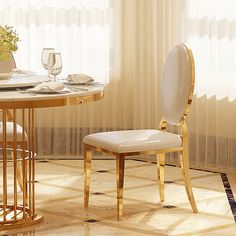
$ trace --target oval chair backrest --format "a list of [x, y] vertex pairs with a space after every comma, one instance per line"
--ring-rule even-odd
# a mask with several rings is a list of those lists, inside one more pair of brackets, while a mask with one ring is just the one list
[[163, 118], [170, 124], [174, 125], [179, 123], [183, 115], [187, 115], [188, 108], [191, 103], [193, 94], [194, 87], [195, 73], [194, 61], [192, 53], [190, 49], [186, 45], [182, 44], [178, 44], [169, 52], [164, 68], [162, 76], [160, 89], [161, 98], [163, 113]]
[[12, 54], [11, 53], [9, 59], [5, 60], [0, 60], [0, 73], [6, 73], [11, 72], [15, 67], [16, 69], [16, 64], [14, 58]]

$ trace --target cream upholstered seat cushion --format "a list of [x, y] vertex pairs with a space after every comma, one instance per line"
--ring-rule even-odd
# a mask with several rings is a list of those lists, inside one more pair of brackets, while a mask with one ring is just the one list
[[[14, 133], [13, 131], [14, 127], [13, 126], [13, 122], [7, 122], [6, 128], [7, 130], [7, 141], [11, 141], [15, 140], [13, 138]], [[22, 141], [22, 128], [21, 126], [17, 124], [16, 126], [17, 136], [17, 141]], [[2, 141], [2, 126], [3, 126], [2, 122], [0, 122], [0, 141]], [[25, 137], [27, 137], [26, 134], [25, 132]]]
[[182, 146], [182, 138], [178, 135], [166, 132], [155, 130], [126, 130], [124, 131], [116, 131], [96, 133], [88, 135], [84, 138], [84, 143], [108, 150], [118, 153], [125, 153], [134, 152], [147, 151], [164, 149], [169, 148], [177, 148]]

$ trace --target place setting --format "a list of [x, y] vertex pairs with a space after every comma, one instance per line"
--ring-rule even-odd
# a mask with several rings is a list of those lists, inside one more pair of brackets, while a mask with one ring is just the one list
[[97, 84], [91, 76], [84, 74], [81, 73], [77, 74], [70, 74], [65, 78], [67, 79], [61, 79], [60, 81], [64, 84], [65, 84], [67, 88], [69, 88], [73, 90], [80, 90], [89, 91], [89, 85], [93, 85]]
[[69, 93], [72, 91], [65, 87], [63, 83], [54, 81], [47, 81], [39, 84], [32, 88], [29, 88], [25, 90], [18, 90], [19, 92], [24, 93], [41, 94], [62, 94]]
[[62, 70], [62, 62], [61, 53], [57, 52], [56, 53], [54, 48], [43, 48], [41, 56], [41, 62], [43, 66], [47, 71], [48, 72], [47, 79], [38, 84], [32, 88], [29, 88], [24, 91], [25, 93], [42, 94], [59, 94], [70, 93], [71, 91], [67, 88], [66, 88], [64, 84], [58, 81], [56, 81], [56, 76], [60, 74]]
[[62, 56], [60, 52], [56, 52], [55, 48], [43, 48], [41, 55], [41, 63], [43, 67], [48, 73], [44, 75], [38, 75], [35, 71], [15, 68], [10, 72], [0, 78], [0, 92], [16, 92], [20, 94], [28, 94], [34, 96], [48, 96], [68, 94], [70, 93], [73, 94], [84, 93], [97, 90], [105, 85], [96, 81], [89, 75], [82, 73], [73, 73], [69, 74], [63, 78], [58, 76], [62, 71], [63, 66], [62, 61]]
[[48, 95], [65, 94], [75, 92], [85, 92], [91, 90], [92, 88], [87, 86], [97, 84], [91, 76], [84, 74], [80, 73], [74, 74], [69, 74], [66, 78], [62, 79], [56, 77], [61, 73], [62, 69], [62, 60], [61, 53], [55, 52], [55, 48], [42, 48], [41, 62], [43, 66], [47, 71], [48, 75], [36, 75], [35, 71], [17, 69], [13, 69], [10, 74], [10, 78], [1, 81], [0, 86], [1, 91], [6, 90], [13, 89], [20, 93], [25, 94], [29, 93], [35, 95]]
[[84, 91], [88, 91], [93, 88], [88, 85], [96, 85], [100, 84], [96, 82], [90, 75], [88, 75], [81, 73], [68, 74], [67, 78], [56, 78], [61, 73], [62, 69], [62, 58], [61, 53], [55, 52], [55, 48], [43, 48], [41, 58], [41, 62], [44, 67], [48, 71], [47, 80], [39, 83], [35, 86], [26, 90], [26, 92], [37, 94], [63, 94], [73, 92]]
[[[83, 74], [78, 74], [78, 75], [73, 74], [74, 79], [77, 76], [77, 80], [68, 80], [66, 79], [72, 76], [70, 75], [65, 79], [59, 79], [55, 81], [50, 79], [51, 80], [44, 81], [40, 83], [33, 87], [28, 88], [24, 90], [21, 90], [22, 93], [44, 94], [50, 94], [48, 95], [59, 94], [64, 94], [68, 93], [82, 91], [80, 92], [87, 91], [88, 91], [92, 89], [92, 87], [88, 87], [88, 85], [92, 85], [94, 80], [90, 77], [92, 79], [86, 81], [83, 76], [80, 76]], [[79, 81], [83, 81], [84, 82], [79, 82]]]

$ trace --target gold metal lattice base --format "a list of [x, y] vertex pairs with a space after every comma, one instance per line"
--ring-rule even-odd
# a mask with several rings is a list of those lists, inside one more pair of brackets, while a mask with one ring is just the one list
[[0, 230], [8, 228], [15, 228], [34, 224], [43, 220], [43, 217], [38, 215], [35, 208], [35, 159], [36, 155], [35, 151], [34, 114], [34, 109], [11, 110], [12, 118], [9, 122], [7, 118], [7, 113], [10, 110], [2, 109], [2, 136], [0, 152], [2, 156], [2, 160], [0, 160], [2, 172], [0, 176], [0, 184], [2, 182], [0, 202]]
[[[14, 206], [10, 206], [7, 206], [6, 210], [7, 210], [6, 220], [4, 223], [0, 223], [0, 229], [3, 230], [16, 228], [24, 226], [24, 227], [33, 225], [34, 224], [41, 222], [43, 219], [43, 215], [37, 213], [35, 216], [32, 216], [31, 217], [29, 208], [26, 208], [25, 210], [25, 214], [23, 214], [23, 207], [19, 206], [17, 206], [16, 212], [16, 216], [15, 218], [14, 210]], [[3, 216], [0, 210], [0, 222], [3, 222]], [[1, 209], [3, 209], [3, 207], [4, 206], [0, 205]]]

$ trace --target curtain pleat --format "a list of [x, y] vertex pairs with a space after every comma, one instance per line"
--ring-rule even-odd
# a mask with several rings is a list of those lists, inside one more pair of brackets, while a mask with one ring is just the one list
[[235, 1], [210, 0], [202, 1], [191, 0], [186, 3], [186, 19], [187, 25], [186, 32], [186, 40], [191, 47], [195, 56], [196, 68], [196, 82], [195, 95], [190, 117], [189, 117], [191, 146], [190, 147], [191, 161], [196, 166], [220, 170], [236, 170], [235, 159], [235, 144], [236, 138], [234, 117], [236, 108], [235, 99], [235, 78], [236, 71], [234, 63], [235, 59], [236, 41], [234, 36], [236, 31], [232, 26], [235, 24], [235, 16], [233, 8], [235, 7]]

